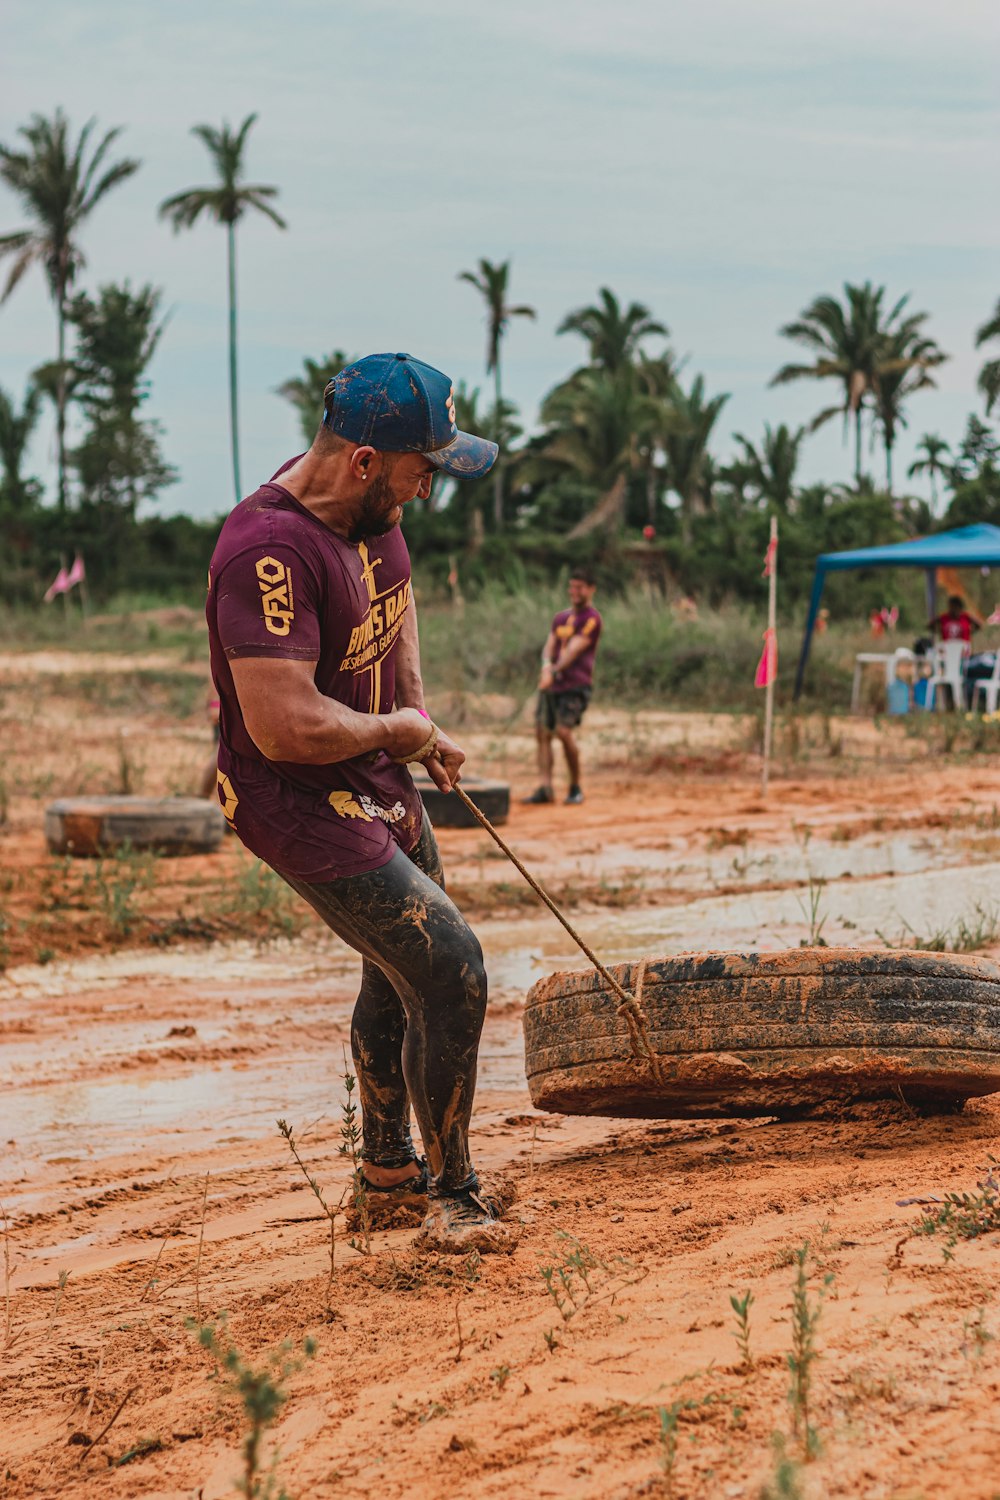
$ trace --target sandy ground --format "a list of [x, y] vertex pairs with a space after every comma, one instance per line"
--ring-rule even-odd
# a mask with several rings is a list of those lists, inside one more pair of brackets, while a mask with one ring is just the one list
[[[1000, 1495], [994, 1409], [1000, 1383], [997, 1235], [956, 1243], [914, 1234], [921, 1208], [899, 1200], [973, 1190], [996, 1146], [1000, 1096], [949, 1117], [919, 1118], [901, 1104], [855, 1108], [812, 1122], [645, 1123], [545, 1117], [532, 1108], [523, 1077], [520, 1013], [525, 989], [539, 975], [578, 965], [567, 939], [478, 832], [441, 832], [454, 893], [482, 936], [492, 983], [473, 1140], [480, 1166], [516, 1177], [521, 1239], [509, 1259], [417, 1259], [407, 1229], [375, 1234], [370, 1256], [356, 1251], [341, 1224], [331, 1284], [327, 1222], [275, 1126], [284, 1117], [331, 1203], [348, 1178], [340, 1147], [342, 1071], [358, 962], [308, 917], [269, 921], [248, 861], [232, 839], [217, 856], [130, 866], [52, 860], [39, 832], [45, 802], [68, 791], [179, 791], [193, 783], [210, 743], [200, 717], [201, 671], [165, 654], [121, 665], [136, 687], [124, 708], [100, 689], [111, 668], [47, 653], [33, 677], [23, 655], [0, 678], [6, 821], [0, 832], [7, 972], [0, 982], [4, 1100], [0, 1192], [7, 1220], [0, 1362], [0, 1495], [221, 1497], [235, 1492], [245, 1415], [189, 1325], [227, 1318], [227, 1337], [251, 1364], [315, 1339], [316, 1353], [282, 1379], [287, 1396], [263, 1450], [289, 1496], [629, 1497], [842, 1496], [977, 1500]], [[1000, 774], [985, 757], [934, 760], [923, 741], [848, 721], [787, 734], [772, 792], [764, 801], [745, 728], [727, 719], [601, 711], [588, 724], [588, 801], [582, 809], [514, 807], [507, 832], [609, 960], [689, 948], [794, 947], [820, 924], [826, 940], [867, 945], [977, 926], [982, 951], [998, 954], [994, 895], [1000, 896]], [[794, 1253], [808, 1241], [808, 1299], [818, 1313], [809, 1416], [819, 1455], [778, 1486], [773, 1435], [799, 1456], [788, 1392]], [[496, 702], [468, 710], [464, 732], [480, 768], [532, 788], [530, 731]], [[741, 1360], [730, 1296], [750, 1290], [750, 1367]], [[555, 1305], [561, 1269], [578, 1304]]]

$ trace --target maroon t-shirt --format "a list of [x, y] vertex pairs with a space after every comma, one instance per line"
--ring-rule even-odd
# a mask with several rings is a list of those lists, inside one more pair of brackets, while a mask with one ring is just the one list
[[550, 631], [555, 636], [555, 645], [550, 657], [551, 663], [555, 663], [563, 647], [575, 636], [583, 636], [587, 641], [587, 647], [566, 669], [555, 677], [552, 686], [552, 692], [575, 691], [592, 686], [595, 655], [602, 627], [602, 620], [598, 611], [591, 605], [586, 605], [579, 609], [569, 608], [556, 614]]
[[256, 747], [244, 724], [229, 664], [236, 657], [269, 657], [316, 662], [314, 679], [319, 692], [361, 713], [388, 713], [395, 700], [394, 650], [411, 600], [410, 560], [400, 527], [355, 545], [337, 536], [273, 479], [239, 504], [225, 521], [210, 564], [207, 612], [213, 678], [220, 702], [219, 797], [226, 817], [249, 849], [279, 871], [313, 883], [375, 870], [390, 860], [397, 846], [409, 852], [419, 838], [423, 806], [407, 769], [393, 764], [383, 752], [322, 765], [271, 761]]

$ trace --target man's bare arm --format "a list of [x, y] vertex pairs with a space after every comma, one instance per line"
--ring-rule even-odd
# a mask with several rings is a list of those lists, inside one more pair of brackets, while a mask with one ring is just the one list
[[551, 687], [553, 675], [552, 655], [557, 643], [557, 639], [553, 630], [548, 636], [542, 654], [542, 663], [539, 680], [539, 689], [544, 692]]
[[316, 663], [264, 657], [243, 657], [229, 661], [245, 725], [255, 744], [268, 759], [301, 764], [329, 764], [381, 749], [394, 756], [411, 755], [425, 743], [431, 730], [427, 720], [412, 707], [381, 715], [361, 714], [319, 692], [314, 681]]
[[585, 652], [590, 643], [584, 635], [574, 635], [567, 643], [559, 654], [554, 666], [554, 672], [558, 674], [566, 669]]

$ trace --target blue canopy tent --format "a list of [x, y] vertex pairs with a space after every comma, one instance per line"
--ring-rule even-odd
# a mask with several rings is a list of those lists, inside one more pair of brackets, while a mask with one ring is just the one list
[[882, 546], [825, 554], [818, 557], [797, 672], [794, 697], [800, 696], [811, 643], [827, 573], [848, 569], [890, 567], [916, 567], [925, 569], [927, 580], [928, 618], [932, 618], [935, 611], [936, 571], [938, 567], [962, 568], [967, 567], [1000, 566], [1000, 527], [985, 523], [979, 523], [915, 540]]

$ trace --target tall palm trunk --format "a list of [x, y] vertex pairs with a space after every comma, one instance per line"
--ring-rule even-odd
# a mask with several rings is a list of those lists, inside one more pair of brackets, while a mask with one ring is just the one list
[[862, 462], [862, 407], [860, 401], [855, 410], [855, 481], [857, 489], [861, 488]]
[[65, 287], [61, 285], [57, 289], [58, 362], [56, 395], [57, 425], [58, 510], [60, 514], [65, 513], [67, 501], [66, 486], [66, 464], [65, 437], [67, 397], [66, 392], [65, 343]]
[[231, 443], [235, 499], [237, 504], [243, 499], [240, 472], [238, 417], [237, 359], [236, 251], [235, 240], [235, 223], [228, 224], [228, 280], [229, 302], [229, 372]]
[[578, 521], [567, 534], [567, 540], [575, 540], [601, 528], [616, 530], [620, 523], [624, 514], [627, 496], [627, 472], [622, 470], [594, 508]]
[[[503, 526], [503, 488], [501, 468], [501, 460], [499, 452], [493, 471], [494, 493], [494, 521], [496, 532], [502, 531]], [[500, 447], [502, 421], [501, 412], [501, 374], [498, 342], [494, 357], [495, 397], [495, 440]]]
[[887, 438], [885, 442], [886, 486], [887, 494], [891, 495], [893, 487], [893, 442]]

